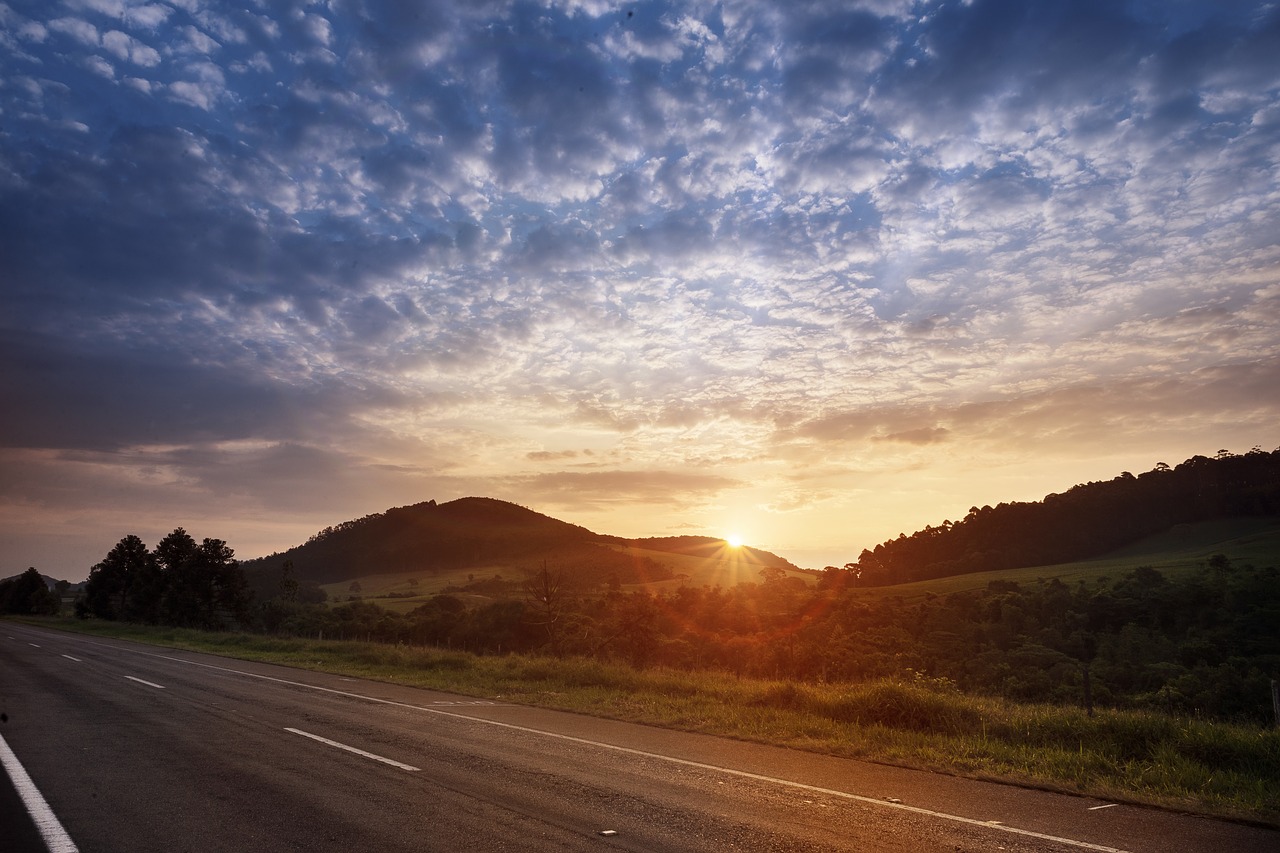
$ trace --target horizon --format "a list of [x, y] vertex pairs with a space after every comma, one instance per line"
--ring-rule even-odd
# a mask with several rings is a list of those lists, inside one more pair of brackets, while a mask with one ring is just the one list
[[251, 11], [208, 0], [56, 0], [0, 6], [0, 401], [0, 575], [84, 573], [127, 533], [153, 543], [176, 527], [224, 541], [245, 559], [285, 550], [325, 527], [401, 505], [468, 495], [496, 497], [610, 536], [737, 536], [807, 569], [844, 564], [879, 543], [999, 502], [1034, 501], [1077, 484], [1280, 441], [1280, 9], [1203, 0], [1177, 4], [928, 0], [739, 4], [557, 0], [489, 4], [257, 3]]
[[[731, 551], [742, 549], [762, 551], [782, 558], [793, 564], [796, 568], [807, 571], [821, 571], [829, 567], [841, 568], [857, 559], [856, 555], [846, 559], [841, 552], [830, 552], [838, 555], [838, 561], [833, 561], [820, 565], [804, 565], [791, 558], [788, 554], [779, 552], [750, 541], [740, 533], [732, 532], [724, 534], [687, 532], [679, 534], [621, 536], [609, 530], [589, 527], [585, 525], [577, 525], [596, 535], [615, 536], [632, 541], [642, 541], [649, 538], [659, 538], [675, 536], [688, 536], [720, 540], [725, 543], [725, 548]], [[246, 556], [236, 552], [236, 559], [241, 562], [263, 559], [285, 553], [293, 548], [303, 545], [313, 536], [317, 535], [330, 527], [335, 527], [346, 522], [357, 521], [369, 516], [381, 515], [394, 509], [423, 505], [428, 503], [442, 505], [466, 499], [495, 500], [508, 503], [560, 521], [566, 521], [539, 510], [535, 507], [528, 507], [518, 503], [490, 496], [474, 495], [465, 495], [452, 498], [442, 499], [430, 498], [399, 506], [387, 507], [377, 511], [331, 523], [309, 533], [306, 538], [268, 552]], [[153, 542], [158, 542], [172, 531], [167, 529], [162, 531], [156, 531], [151, 537], [139, 536], [148, 548], [153, 547]], [[91, 566], [85, 569], [85, 578], [74, 578], [54, 576], [43, 570], [41, 573], [59, 580], [69, 580], [73, 583], [80, 583], [87, 579]], [[995, 505], [1006, 503], [1025, 502], [1039, 503], [1054, 492], [1050, 492], [1032, 501], [998, 501]], [[891, 535], [880, 540], [866, 544], [864, 548], [873, 549], [877, 545], [897, 537]], [[909, 536], [922, 530], [926, 525], [910, 531], [904, 530], [898, 532]], [[1134, 474], [1126, 470], [1111, 477], [1100, 478], [1105, 481], [1115, 479], [1125, 473]], [[110, 547], [104, 548], [103, 555], [115, 545], [118, 539], [111, 543]], [[928, 524], [936, 525], [946, 522], [945, 518], [942, 522], [936, 520]], [[1138, 476], [1153, 469], [1146, 469], [1137, 471]], [[0, 580], [11, 575], [0, 574]], [[1067, 491], [1070, 487], [1065, 487], [1057, 492]], [[1169, 466], [1176, 468], [1181, 462]], [[206, 538], [198, 535], [194, 538], [201, 539]], [[234, 546], [228, 542], [228, 546], [235, 550]], [[1085, 481], [1071, 485], [1082, 485]], [[131, 534], [126, 532], [120, 538]], [[1280, 448], [1276, 448], [1276, 452], [1280, 452]], [[12, 576], [15, 576], [21, 572], [16, 572]], [[1196, 454], [1201, 457], [1206, 454]], [[182, 524], [174, 527], [184, 527]], [[859, 554], [863, 548], [858, 548]], [[214, 536], [208, 538], [222, 538]]]

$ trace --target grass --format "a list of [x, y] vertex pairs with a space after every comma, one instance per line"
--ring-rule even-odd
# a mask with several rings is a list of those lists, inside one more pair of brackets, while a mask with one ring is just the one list
[[843, 756], [1280, 826], [1280, 732], [1142, 712], [1100, 711], [1091, 718], [1079, 709], [1021, 704], [960, 694], [941, 682], [925, 680], [813, 685], [660, 669], [644, 670], [589, 660], [518, 656], [488, 657], [424, 648], [353, 642], [288, 639], [237, 633], [206, 633], [62, 618], [26, 620], [40, 625], [415, 686]]

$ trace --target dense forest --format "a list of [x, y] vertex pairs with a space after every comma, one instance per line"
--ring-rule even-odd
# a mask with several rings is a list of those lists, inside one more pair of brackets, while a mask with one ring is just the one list
[[292, 634], [429, 645], [487, 654], [530, 652], [625, 661], [637, 667], [660, 666], [806, 681], [846, 682], [881, 677], [924, 678], [966, 691], [1028, 701], [1134, 707], [1265, 723], [1271, 715], [1269, 680], [1280, 672], [1280, 571], [1235, 564], [1218, 554], [1189, 578], [1171, 579], [1146, 566], [1117, 579], [1067, 585], [1053, 578], [1027, 585], [995, 580], [985, 589], [911, 601], [869, 594], [846, 584], [843, 571], [829, 571], [817, 587], [764, 570], [765, 580], [729, 588], [683, 587], [661, 593], [599, 589], [581, 584], [581, 578], [547, 568], [528, 576], [508, 597], [469, 607], [460, 594], [441, 594], [404, 616], [358, 600], [327, 608], [272, 601], [258, 609], [263, 629]]
[[1093, 557], [1180, 524], [1220, 518], [1280, 515], [1280, 449], [1269, 453], [1256, 447], [1242, 456], [1222, 450], [1213, 458], [1196, 456], [1172, 468], [1162, 462], [1138, 477], [1126, 472], [1109, 481], [1085, 483], [1037, 502], [1017, 502], [971, 508], [964, 520], [943, 522], [862, 551], [858, 559], [845, 566], [853, 583], [863, 586], [883, 586], [983, 571], [1064, 563]]

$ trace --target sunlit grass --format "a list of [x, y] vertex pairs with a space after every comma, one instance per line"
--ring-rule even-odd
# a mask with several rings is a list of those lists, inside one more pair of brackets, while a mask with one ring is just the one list
[[663, 669], [642, 670], [591, 660], [517, 655], [486, 657], [435, 649], [361, 642], [274, 638], [260, 635], [200, 632], [89, 621], [33, 619], [36, 624], [458, 693], [881, 762], [1280, 825], [1280, 732], [1145, 712], [1100, 711], [1091, 717], [1079, 709], [1015, 703], [960, 694], [941, 682], [884, 680], [855, 684], [811, 685]]

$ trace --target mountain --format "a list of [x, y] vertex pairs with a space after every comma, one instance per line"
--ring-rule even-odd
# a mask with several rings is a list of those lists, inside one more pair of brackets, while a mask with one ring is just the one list
[[[50, 576], [41, 573], [40, 576], [46, 587], [50, 590], [56, 589], [58, 583], [63, 582], [67, 583], [69, 589], [76, 589], [84, 585], [82, 584], [72, 584], [67, 581], [60, 581]], [[16, 581], [23, 575], [20, 573], [7, 578], [0, 579], [0, 584]]]
[[[558, 570], [589, 573], [599, 578], [616, 578], [622, 583], [673, 576], [673, 571], [652, 553], [685, 548], [684, 554], [724, 547], [723, 540], [700, 537], [632, 540], [600, 534], [505, 501], [481, 497], [468, 497], [444, 503], [430, 501], [396, 508], [326, 528], [302, 544], [283, 552], [242, 563], [247, 572], [278, 572], [286, 561], [291, 561], [298, 579], [320, 585], [375, 574], [401, 574], [475, 568], [482, 569], [512, 567], [533, 569], [544, 563]], [[749, 549], [760, 564], [795, 569], [793, 565], [767, 552]], [[646, 556], [636, 557], [634, 549], [645, 550]]]

